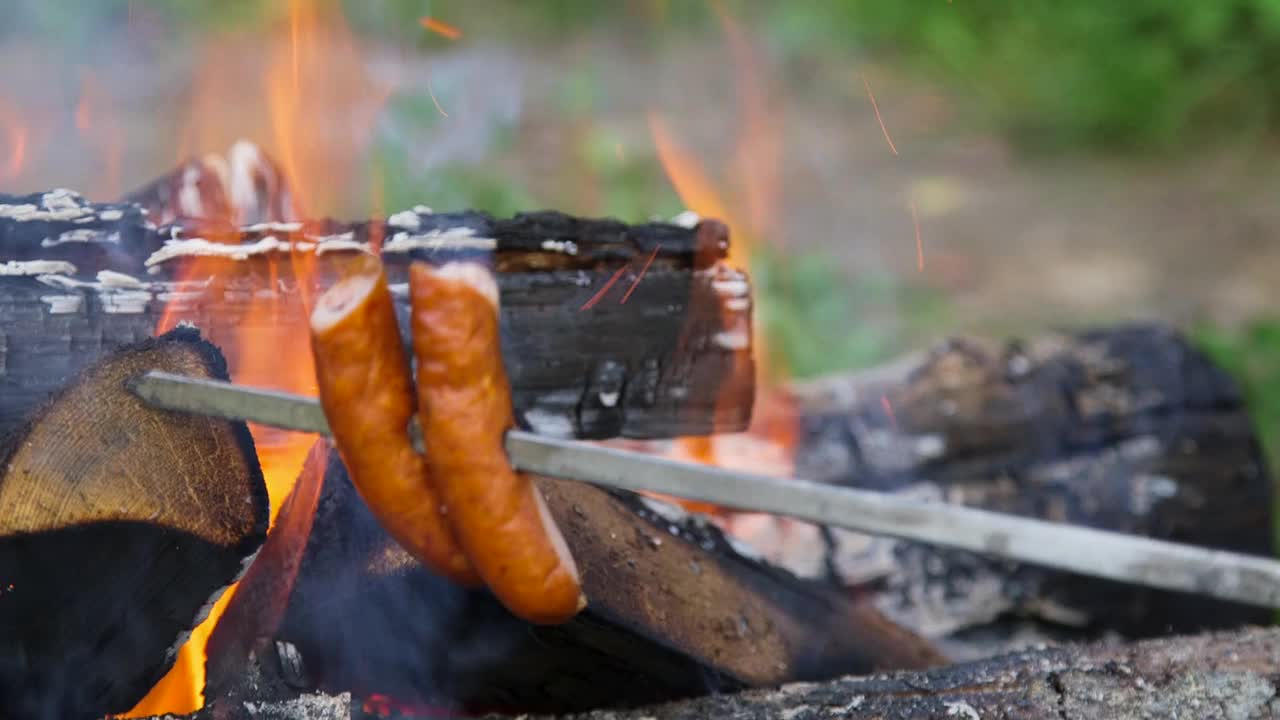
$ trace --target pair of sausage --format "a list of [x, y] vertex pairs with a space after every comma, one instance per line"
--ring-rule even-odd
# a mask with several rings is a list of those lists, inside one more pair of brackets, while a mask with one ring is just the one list
[[[531, 479], [512, 469], [503, 446], [505, 432], [514, 425], [510, 391], [499, 347], [497, 287], [491, 274], [479, 264], [453, 263], [437, 269], [420, 262], [410, 267], [413, 345], [417, 366], [416, 393], [402, 344], [390, 291], [380, 262], [371, 257], [320, 297], [311, 317], [312, 344], [320, 396], [336, 446], [358, 492], [392, 537], [424, 564], [456, 582], [473, 586], [483, 582], [512, 613], [535, 624], [566, 622], [585, 606], [575, 562]], [[416, 409], [422, 429], [425, 457], [414, 451], [406, 429]]]

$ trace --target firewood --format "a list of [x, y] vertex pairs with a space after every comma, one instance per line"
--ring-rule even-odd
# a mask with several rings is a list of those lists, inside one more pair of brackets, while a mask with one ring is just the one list
[[131, 709], [172, 665], [179, 645], [225, 588], [239, 577], [265, 538], [268, 519], [267, 493], [246, 425], [149, 409], [127, 390], [127, 380], [151, 368], [224, 380], [227, 372], [221, 354], [195, 331], [185, 328], [118, 350], [87, 369], [41, 408], [0, 454], [0, 718], [97, 718]]
[[627, 711], [597, 711], [566, 717], [562, 720], [702, 720], [706, 718], [732, 718], [739, 720], [842, 718], [848, 720], [891, 718], [953, 718], [975, 720], [990, 718], [1129, 720], [1135, 718], [1194, 718], [1204, 720], [1272, 717], [1277, 703], [1276, 668], [1280, 666], [1280, 629], [1253, 629], [1241, 631], [1144, 641], [1130, 645], [1097, 645], [1042, 648], [983, 661], [934, 669], [926, 672], [906, 672], [868, 677], [850, 677], [832, 682], [788, 685], [777, 689], [721, 695]]
[[[1271, 482], [1243, 400], [1231, 379], [1175, 331], [1161, 325], [1131, 325], [1070, 334], [1047, 334], [1028, 343], [999, 344], [964, 340], [948, 342], [931, 353], [868, 372], [828, 378], [796, 386], [794, 394], [804, 425], [797, 457], [800, 476], [1239, 552], [1270, 555], [1272, 539]], [[831, 563], [844, 583], [871, 589], [877, 608], [938, 643], [955, 658], [973, 658], [1039, 639], [1070, 637], [1085, 639], [1114, 631], [1133, 637], [1267, 622], [1266, 609], [1146, 589], [982, 558], [968, 553], [836, 531]]]
[[[749, 420], [754, 391], [750, 325], [751, 301], [747, 276], [723, 264], [729, 241], [724, 225], [708, 220], [693, 228], [664, 223], [629, 225], [613, 220], [587, 220], [547, 211], [502, 219], [475, 212], [433, 213], [422, 207], [373, 222], [265, 223], [243, 228], [203, 221], [193, 226], [156, 226], [137, 204], [91, 204], [72, 192], [56, 191], [25, 196], [0, 196], [0, 437], [12, 430], [27, 410], [63, 384], [80, 367], [110, 349], [152, 335], [167, 307], [225, 347], [243, 331], [274, 347], [296, 340], [291, 331], [306, 324], [301, 295], [332, 280], [346, 258], [380, 244], [394, 290], [403, 285], [408, 264], [416, 258], [437, 262], [460, 257], [486, 259], [497, 269], [503, 307], [503, 351], [522, 421], [541, 433], [587, 438], [664, 437], [742, 430]], [[315, 262], [316, 274], [301, 286], [291, 267], [291, 253]], [[249, 311], [265, 295], [280, 300], [270, 317]], [[199, 277], [187, 277], [196, 261], [202, 262]], [[401, 296], [402, 321], [407, 322], [407, 298]]]
[[[383, 694], [406, 703], [557, 711], [627, 705], [880, 668], [924, 667], [942, 660], [927, 644], [830, 586], [804, 582], [741, 554], [715, 527], [664, 504], [586, 485], [540, 478], [537, 482], [578, 563], [589, 605], [580, 617], [561, 627], [532, 627], [513, 618], [487, 592], [467, 592], [426, 571], [385, 535], [356, 496], [337, 456], [331, 458], [317, 512], [282, 624], [272, 638], [298, 648], [314, 687], [364, 698]], [[242, 673], [255, 624], [246, 621], [238, 628], [224, 620], [209, 648], [210, 696], [248, 699]], [[245, 612], [236, 606], [276, 594], [279, 575], [260, 563], [229, 605], [226, 617], [254, 618], [266, 612], [261, 604]], [[261, 558], [278, 557], [272, 546], [292, 540], [277, 530], [292, 520], [282, 513]]]

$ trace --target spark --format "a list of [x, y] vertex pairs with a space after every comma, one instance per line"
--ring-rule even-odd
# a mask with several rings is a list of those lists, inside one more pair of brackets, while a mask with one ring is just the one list
[[598, 303], [607, 292], [617, 281], [626, 270], [628, 266], [623, 266], [617, 270], [611, 278], [607, 281], [603, 287], [581, 306], [579, 312], [584, 311], [589, 309]]
[[863, 74], [862, 79], [875, 114], [881, 128], [886, 141], [892, 153], [896, 156], [898, 152], [892, 140], [878, 108], [878, 106], [866, 77]]
[[419, 19], [419, 23], [426, 29], [450, 40], [457, 40], [462, 36], [462, 32], [456, 27], [450, 24], [432, 17], [428, 16]]
[[427, 78], [427, 88], [429, 96], [440, 115], [446, 118], [449, 117], [447, 112], [442, 107], [438, 101], [433, 91], [430, 78]]
[[915, 236], [918, 272], [924, 272], [924, 258], [921, 233], [918, 218], [917, 209], [913, 200], [910, 207]]
[[881, 404], [893, 427], [897, 430], [897, 422], [896, 417], [889, 399], [886, 395], [881, 395]]
[[647, 271], [655, 259], [661, 247], [660, 245], [656, 245], [628, 290], [621, 299], [620, 304], [625, 304], [637, 287]]

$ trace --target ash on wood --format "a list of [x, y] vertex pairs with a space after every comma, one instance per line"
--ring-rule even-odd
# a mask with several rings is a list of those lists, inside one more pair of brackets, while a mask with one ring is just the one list
[[[485, 592], [466, 592], [424, 570], [385, 535], [359, 500], [335, 454], [331, 460], [307, 549], [276, 639], [297, 647], [314, 687], [364, 698], [381, 695], [409, 704], [556, 711], [626, 705], [885, 667], [922, 667], [941, 660], [930, 646], [830, 587], [807, 583], [738, 554], [718, 531], [665, 505], [580, 484], [539, 478], [537, 482], [578, 563], [590, 605], [579, 618], [561, 627], [532, 627], [513, 618]], [[237, 663], [219, 661], [220, 647], [252, 647], [254, 643], [230, 640], [210, 649], [210, 684], [214, 695], [246, 700]], [[246, 582], [227, 611], [230, 618], [243, 598], [268, 595]], [[250, 624], [244, 628], [218, 627], [219, 636], [256, 631]], [[262, 557], [270, 557], [273, 543], [287, 540], [273, 534]], [[275, 573], [255, 573], [255, 578], [270, 583]]]
[[1202, 720], [1273, 717], [1279, 706], [1275, 669], [1280, 666], [1280, 629], [1255, 629], [1242, 631], [1145, 641], [1133, 644], [1054, 647], [922, 672], [907, 672], [859, 678], [853, 677], [826, 683], [786, 685], [778, 689], [717, 696], [622, 712], [600, 711], [571, 716], [575, 720], [702, 720], [706, 718], [819, 720], [833, 717], [848, 720], [891, 718], [953, 718], [975, 720], [990, 718], [1129, 720], [1133, 718], [1194, 718]]
[[[749, 420], [754, 393], [750, 289], [746, 276], [723, 263], [729, 240], [723, 224], [708, 220], [693, 229], [661, 222], [630, 226], [613, 220], [586, 220], [548, 211], [501, 219], [475, 212], [433, 213], [424, 208], [397, 213], [378, 223], [264, 223], [242, 228], [212, 224], [156, 226], [137, 204], [92, 205], [74, 193], [55, 191], [24, 196], [0, 196], [0, 438], [35, 404], [62, 385], [83, 364], [117, 346], [150, 336], [163, 318], [189, 320], [231, 353], [237, 338], [252, 337], [255, 347], [286, 347], [296, 343], [295, 329], [306, 326], [303, 297], [330, 283], [350, 256], [379, 246], [407, 329], [407, 267], [411, 261], [482, 260], [495, 266], [502, 297], [503, 351], [517, 409], [528, 426], [544, 434], [585, 438], [678, 436], [742, 430]], [[306, 281], [294, 273], [295, 265], [314, 266]]]
[[265, 538], [268, 518], [267, 494], [253, 444], [244, 424], [148, 409], [127, 390], [127, 380], [153, 368], [198, 377], [226, 379], [226, 367], [219, 352], [192, 330], [184, 329], [119, 350], [91, 367], [43, 407], [0, 455], [0, 718], [97, 718], [131, 709], [172, 665], [178, 646], [221, 592], [243, 572]]
[[[795, 389], [804, 425], [798, 472], [806, 477], [1262, 556], [1271, 553], [1271, 482], [1244, 404], [1232, 381], [1176, 332], [1162, 326], [1133, 325], [1000, 345], [954, 340], [925, 357], [867, 373], [818, 381]], [[1267, 622], [1268, 611], [1199, 597], [1162, 592], [981, 558], [972, 554], [836, 531], [832, 563], [847, 584], [870, 584], [877, 592], [877, 607], [962, 658], [1040, 637], [1090, 637], [1107, 630], [1138, 636]]]

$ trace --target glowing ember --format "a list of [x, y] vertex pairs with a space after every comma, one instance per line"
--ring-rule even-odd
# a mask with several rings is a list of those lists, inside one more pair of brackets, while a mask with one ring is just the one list
[[899, 155], [892, 140], [882, 117], [868, 81], [864, 75], [862, 79], [875, 114], [885, 139], [890, 149], [894, 155]]
[[462, 32], [454, 26], [438, 19], [428, 16], [420, 18], [419, 23], [426, 29], [449, 40], [457, 40], [462, 37]]

